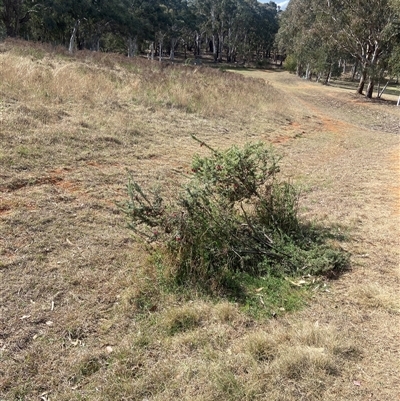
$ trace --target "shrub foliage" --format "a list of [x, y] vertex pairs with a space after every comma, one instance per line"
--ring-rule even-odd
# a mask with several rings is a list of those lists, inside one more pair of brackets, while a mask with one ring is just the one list
[[233, 146], [223, 151], [215, 150], [206, 144], [194, 138], [210, 150], [210, 157], [195, 156], [192, 163], [192, 172], [186, 184], [172, 204], [166, 205], [160, 191], [145, 192], [131, 176], [128, 187], [129, 199], [124, 210], [129, 218], [129, 224], [138, 237], [157, 243], [173, 267], [174, 277], [179, 283], [191, 282], [207, 286], [211, 284], [225, 285], [233, 277], [242, 277], [242, 273], [253, 276], [271, 275], [279, 277], [310, 274], [317, 275], [346, 268], [348, 259], [346, 254], [325, 243], [324, 237], [308, 224], [303, 224], [298, 217], [299, 192], [290, 182], [278, 180], [279, 160], [272, 148], [268, 148], [262, 143], [249, 143], [240, 148]]

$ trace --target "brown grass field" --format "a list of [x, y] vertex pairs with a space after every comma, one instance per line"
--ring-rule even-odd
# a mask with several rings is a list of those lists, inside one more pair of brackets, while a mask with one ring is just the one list
[[[399, 291], [400, 185], [400, 107], [395, 107], [395, 96], [384, 96], [385, 101], [368, 101], [340, 87], [303, 81], [285, 72], [247, 70], [240, 73], [193, 67], [159, 65], [146, 60], [128, 60], [122, 56], [84, 52], [71, 57], [61, 50], [20, 42], [0, 43], [0, 400], [133, 400], [138, 401], [199, 400], [260, 400], [277, 401], [320, 400], [395, 401], [400, 393], [400, 302]], [[117, 203], [125, 201], [128, 171], [145, 185], [161, 184], [174, 197], [195, 153], [204, 152], [192, 138], [192, 133], [216, 148], [258, 140], [273, 144], [283, 156], [281, 172], [302, 188], [301, 216], [344, 232], [340, 246], [351, 253], [351, 269], [336, 280], [306, 280], [307, 304], [290, 314], [278, 309], [274, 319], [254, 319], [240, 305], [221, 299], [209, 299], [195, 293], [189, 295], [163, 289], [157, 280], [157, 264], [133, 238]]]

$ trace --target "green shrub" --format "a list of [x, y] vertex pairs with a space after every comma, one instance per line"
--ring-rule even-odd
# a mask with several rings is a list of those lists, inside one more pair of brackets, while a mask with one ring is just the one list
[[284, 65], [285, 70], [286, 70], [292, 73], [296, 72], [297, 64], [296, 58], [294, 56], [290, 55], [288, 55], [285, 60]]
[[173, 277], [179, 284], [189, 282], [208, 288], [231, 286], [236, 273], [245, 273], [253, 276], [272, 275], [279, 277], [297, 275], [326, 273], [330, 271], [339, 271], [347, 266], [347, 255], [327, 245], [318, 232], [301, 223], [298, 218], [298, 205], [299, 193], [291, 183], [278, 180], [279, 160], [272, 149], [261, 143], [248, 143], [241, 149], [235, 146], [223, 151], [217, 151], [200, 141], [212, 154], [208, 157], [195, 156], [192, 165], [192, 174], [176, 200], [168, 208], [158, 190], [148, 196], [131, 177], [128, 187], [129, 199], [125, 211], [129, 217], [129, 225], [139, 237], [159, 244], [173, 269]]

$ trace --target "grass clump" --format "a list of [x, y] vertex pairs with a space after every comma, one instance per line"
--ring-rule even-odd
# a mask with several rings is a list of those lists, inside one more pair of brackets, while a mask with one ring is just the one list
[[259, 330], [253, 333], [249, 334], [243, 341], [245, 347], [248, 353], [258, 362], [268, 361], [272, 361], [276, 357], [278, 346], [277, 342], [274, 338], [263, 331]]
[[[299, 193], [290, 182], [278, 180], [279, 159], [272, 150], [261, 143], [248, 143], [241, 149], [235, 146], [223, 151], [216, 150], [194, 137], [202, 146], [206, 146], [212, 154], [208, 157], [195, 156], [192, 165], [192, 174], [177, 199], [166, 205], [160, 190], [149, 195], [131, 178], [128, 185], [129, 199], [125, 211], [129, 218], [129, 225], [138, 237], [157, 244], [155, 248], [164, 255], [163, 260], [171, 267], [169, 272], [176, 285], [190, 284], [212, 293], [221, 293], [249, 303], [266, 304], [256, 293], [258, 287], [265, 288], [274, 305], [283, 309], [291, 305], [290, 294], [293, 290], [285, 280], [287, 276], [315, 275], [341, 271], [346, 267], [349, 258], [343, 252], [327, 244], [321, 233], [300, 221], [298, 217], [298, 205]], [[280, 293], [287, 293], [283, 303], [279, 304]]]
[[165, 322], [165, 327], [170, 335], [173, 335], [178, 333], [187, 331], [195, 328], [199, 326], [201, 321], [201, 315], [200, 311], [188, 305], [183, 306], [178, 308], [173, 308], [168, 311], [166, 315]]
[[338, 374], [339, 369], [334, 360], [329, 354], [327, 354], [323, 348], [307, 347], [295, 347], [291, 348], [289, 346], [277, 361], [275, 368], [282, 376], [292, 380], [304, 378], [306, 376], [315, 376], [323, 372], [330, 375], [334, 375]]

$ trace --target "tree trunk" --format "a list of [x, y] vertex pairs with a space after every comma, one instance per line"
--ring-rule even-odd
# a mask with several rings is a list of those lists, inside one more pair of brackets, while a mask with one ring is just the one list
[[70, 52], [68, 53], [73, 53], [75, 49], [75, 45], [77, 32], [79, 24], [80, 24], [80, 20], [77, 20], [75, 23], [70, 39], [68, 51]]
[[135, 57], [135, 56], [137, 52], [137, 37], [136, 35], [133, 39], [130, 37], [129, 36], [128, 43], [128, 57]]
[[297, 62], [296, 71], [296, 75], [299, 77], [301, 77], [303, 72], [301, 63], [299, 62]]
[[356, 59], [354, 64], [352, 68], [352, 76], [351, 80], [353, 81], [355, 80], [355, 76], [357, 71], [358, 65], [358, 59]]
[[220, 32], [220, 34], [218, 36], [218, 61], [221, 62], [222, 62], [223, 47], [224, 41], [224, 37], [222, 32]]
[[307, 80], [311, 80], [311, 73], [310, 66], [308, 63], [306, 69], [305, 77]]
[[376, 75], [377, 68], [379, 64], [379, 58], [381, 54], [380, 46], [376, 45], [375, 46], [372, 53], [371, 52], [370, 64], [369, 81], [367, 89], [366, 96], [367, 98], [371, 99], [373, 95], [373, 91], [376, 77], [377, 73]]
[[228, 64], [229, 63], [232, 62], [232, 42], [231, 35], [232, 37], [231, 30], [229, 27], [228, 32], [228, 43], [226, 55]]
[[332, 64], [328, 73], [329, 74], [327, 74], [325, 79], [323, 85], [328, 85], [329, 82], [331, 77], [332, 71]]
[[196, 30], [195, 45], [195, 51], [194, 55], [196, 59], [197, 58], [200, 57], [201, 53], [201, 35]]
[[366, 66], [363, 66], [363, 68], [360, 79], [356, 93], [360, 94], [361, 96], [363, 93], [363, 92], [366, 80], [367, 74], [367, 70]]
[[175, 53], [175, 49], [177, 41], [177, 39], [175, 38], [171, 38], [171, 45], [170, 56], [170, 60], [174, 60]]
[[366, 97], [370, 99], [372, 98], [374, 86], [374, 78], [371, 76], [370, 75], [368, 86], [366, 92]]
[[215, 36], [213, 33], [212, 38], [213, 53], [213, 57], [214, 63], [216, 63], [218, 59], [218, 50], [216, 34]]
[[154, 50], [155, 48], [154, 43], [153, 41], [150, 45], [150, 47], [148, 53], [148, 58], [151, 58], [149, 59], [154, 60], [154, 56], [155, 50]]
[[390, 81], [391, 80], [387, 81], [387, 82], [381, 91], [380, 92], [378, 88], [378, 91], [377, 98], [380, 99], [387, 87]]
[[91, 51], [99, 51], [100, 49], [100, 41], [101, 35], [100, 33], [96, 33], [91, 37], [90, 41], [90, 45], [89, 47]]

